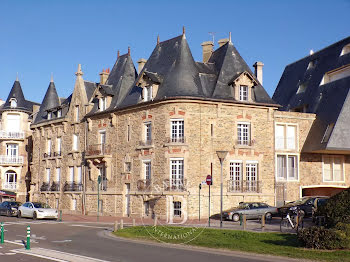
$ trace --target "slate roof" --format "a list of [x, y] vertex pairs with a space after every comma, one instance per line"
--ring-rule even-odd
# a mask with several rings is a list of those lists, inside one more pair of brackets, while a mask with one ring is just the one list
[[21, 85], [18, 79], [16, 79], [6, 101], [2, 107], [1, 110], [14, 109], [10, 105], [10, 100], [14, 98], [17, 102], [17, 106], [15, 109], [18, 110], [22, 110], [32, 114], [33, 111], [33, 106], [36, 105], [41, 105], [38, 103], [26, 100], [23, 93], [21, 86]]
[[[323, 150], [350, 150], [350, 130], [349, 126], [350, 120], [350, 77], [346, 77], [326, 84], [320, 85], [323, 77], [327, 72], [334, 70], [345, 65], [350, 65], [350, 54], [340, 56], [342, 50], [344, 46], [350, 43], [350, 36], [323, 49], [286, 66], [273, 97], [274, 100], [282, 106], [281, 110], [292, 111], [297, 108], [305, 107], [307, 113], [316, 113], [316, 119], [310, 131], [304, 146], [303, 151], [308, 152], [313, 152]], [[334, 123], [334, 127], [327, 142], [322, 142], [327, 126]], [[305, 92], [297, 92], [300, 85], [304, 86]]]
[[[238, 102], [233, 96], [232, 87], [230, 82], [234, 76], [245, 71], [249, 72], [254, 78], [258, 84], [253, 89], [253, 96], [255, 99], [252, 103], [258, 104], [261, 103], [271, 105], [278, 106], [269, 96], [262, 86], [258, 82], [248, 66], [230, 41], [213, 52], [208, 63], [196, 62], [193, 57], [184, 34], [174, 38], [158, 43], [143, 68], [135, 82], [135, 86], [144, 74], [154, 82], [159, 84], [157, 95], [153, 100], [160, 100], [168, 98], [184, 97], [204, 99], [216, 99]], [[120, 105], [120, 108], [137, 104], [141, 101], [142, 89], [134, 86]]]

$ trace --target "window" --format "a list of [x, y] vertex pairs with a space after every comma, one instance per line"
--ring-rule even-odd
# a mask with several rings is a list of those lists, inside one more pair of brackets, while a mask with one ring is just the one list
[[293, 155], [277, 155], [277, 179], [280, 180], [298, 180], [298, 165], [297, 156]]
[[152, 85], [149, 86], [144, 88], [143, 90], [144, 94], [143, 92], [143, 98], [145, 102], [148, 101], [154, 100], [153, 99], [153, 89]]
[[346, 66], [341, 67], [332, 71], [325, 73], [320, 84], [321, 85], [322, 85], [350, 76], [350, 65], [346, 65]]
[[151, 161], [145, 161], [143, 162], [144, 168], [144, 177], [146, 180], [150, 180], [151, 178]]
[[76, 210], [77, 208], [77, 199], [72, 199], [72, 209], [70, 210]]
[[70, 167], [69, 168], [69, 176], [70, 174], [69, 178], [69, 182], [73, 182], [74, 180], [74, 167], [72, 166]]
[[20, 115], [16, 114], [8, 114], [7, 117], [7, 131], [11, 131], [16, 132], [20, 131]]
[[51, 155], [51, 151], [52, 147], [51, 139], [47, 139], [47, 153], [49, 157]]
[[127, 141], [129, 142], [131, 138], [130, 125], [127, 125]]
[[51, 171], [50, 168], [47, 168], [46, 171], [46, 181], [48, 185], [50, 182]]
[[345, 46], [344, 46], [341, 52], [340, 56], [346, 55], [346, 54], [350, 53], [350, 44], [349, 44]]
[[107, 104], [107, 97], [103, 97], [99, 99], [99, 107], [100, 111], [102, 111], [106, 110]]
[[321, 143], [325, 143], [329, 141], [329, 139], [334, 127], [334, 123], [332, 123], [328, 125], [325, 132], [323, 137]]
[[171, 120], [171, 142], [184, 142], [184, 120], [182, 119], [178, 119], [174, 120]]
[[305, 83], [301, 84], [299, 84], [297, 92], [297, 94], [302, 93], [304, 93], [305, 92], [307, 88], [307, 84]]
[[258, 167], [258, 163], [254, 162], [247, 162], [246, 165], [246, 191], [251, 192], [257, 192], [258, 188], [258, 182], [257, 175], [258, 177], [257, 171]]
[[58, 119], [60, 117], [62, 117], [62, 109], [58, 109], [57, 111], [57, 115]]
[[171, 163], [171, 187], [174, 189], [183, 189], [184, 183], [184, 160], [182, 159], [174, 159], [170, 161]]
[[76, 183], [80, 184], [82, 181], [82, 168], [83, 167], [79, 166], [77, 168], [77, 174]]
[[148, 123], [144, 123], [145, 137], [145, 141], [148, 142], [152, 140], [152, 127], [151, 122], [146, 122]]
[[145, 216], [149, 216], [150, 214], [150, 202], [148, 201], [144, 201], [144, 212]]
[[104, 131], [100, 131], [100, 143], [101, 145], [105, 145], [106, 143], [106, 132]]
[[101, 176], [101, 182], [99, 186], [100, 186], [100, 190], [105, 191], [107, 191], [107, 181], [106, 172], [106, 168], [103, 164], [102, 166], [98, 167], [99, 171], [99, 175]]
[[79, 105], [76, 105], [75, 108], [75, 120], [77, 123], [80, 119], [79, 110]]
[[6, 152], [7, 156], [12, 157], [17, 157], [18, 155], [18, 144], [6, 144]]
[[61, 172], [61, 168], [57, 167], [59, 168], [56, 168], [56, 182], [59, 183], [60, 182]]
[[48, 118], [47, 116], [48, 120], [52, 119], [52, 112], [48, 112]]
[[125, 162], [125, 171], [126, 173], [130, 173], [131, 171], [131, 162]]
[[174, 216], [181, 217], [182, 213], [181, 210], [181, 202], [179, 201], [174, 201], [173, 204]]
[[323, 156], [323, 178], [324, 182], [342, 182], [344, 181], [344, 177], [343, 164], [344, 160], [342, 156]]
[[73, 137], [73, 149], [72, 147], [73, 151], [77, 151], [78, 149], [78, 135], [74, 134]]
[[214, 135], [214, 124], [211, 124], [211, 137], [215, 136]]
[[248, 86], [244, 86], [242, 84], [239, 88], [239, 100], [242, 101], [248, 101]]
[[230, 162], [230, 176], [229, 191], [241, 191], [241, 182], [243, 174], [242, 175], [243, 170], [242, 165], [244, 163], [240, 162]]
[[17, 100], [13, 98], [11, 99], [10, 100], [10, 107], [14, 108], [17, 107]]
[[238, 139], [237, 141], [239, 145], [251, 145], [250, 140], [250, 124], [248, 123], [238, 123], [237, 128]]
[[58, 155], [61, 155], [61, 143], [62, 141], [60, 137], [59, 136], [56, 140], [56, 151]]
[[276, 124], [275, 135], [275, 149], [291, 150], [295, 150], [296, 148], [296, 125], [279, 124], [277, 126]]

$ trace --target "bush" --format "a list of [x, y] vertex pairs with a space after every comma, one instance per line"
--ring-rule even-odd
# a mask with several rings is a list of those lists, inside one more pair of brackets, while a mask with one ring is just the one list
[[343, 223], [339, 223], [333, 228], [318, 227], [316, 226], [300, 230], [298, 234], [298, 239], [302, 245], [308, 248], [321, 249], [327, 249], [331, 250], [336, 249], [346, 249], [350, 248], [350, 225]]
[[344, 223], [350, 224], [350, 188], [349, 188], [335, 195], [328, 200], [323, 206], [319, 207], [315, 215], [318, 216], [324, 216], [326, 220], [326, 227], [330, 228], [333, 227], [339, 223], [339, 222]]

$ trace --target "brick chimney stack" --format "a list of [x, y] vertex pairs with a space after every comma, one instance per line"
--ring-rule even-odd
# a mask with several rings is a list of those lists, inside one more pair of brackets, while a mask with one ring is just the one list
[[263, 68], [264, 64], [261, 62], [256, 62], [253, 66], [255, 69], [255, 75], [258, 80], [262, 86], [263, 84]]
[[99, 73], [100, 77], [100, 84], [103, 85], [105, 84], [108, 78], [110, 71], [109, 67], [108, 69], [105, 70], [104, 68], [100, 74]]
[[204, 42], [200, 45], [202, 46], [203, 63], [207, 63], [210, 58], [212, 54], [214, 45], [212, 41], [206, 41], [208, 42]]

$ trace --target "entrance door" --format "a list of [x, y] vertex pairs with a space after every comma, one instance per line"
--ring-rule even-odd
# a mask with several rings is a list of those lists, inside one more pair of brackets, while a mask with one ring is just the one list
[[17, 176], [15, 172], [13, 171], [7, 171], [5, 174], [5, 181], [2, 188], [12, 190], [16, 190], [17, 186]]
[[130, 184], [128, 183], [125, 184], [126, 188], [125, 201], [125, 213], [128, 217], [130, 214]]

